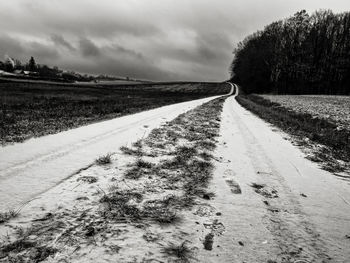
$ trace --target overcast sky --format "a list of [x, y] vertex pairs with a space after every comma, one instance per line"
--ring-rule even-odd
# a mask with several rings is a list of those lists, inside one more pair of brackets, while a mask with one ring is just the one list
[[350, 11], [350, 0], [0, 0], [0, 59], [7, 55], [26, 62], [33, 55], [38, 63], [86, 73], [101, 73], [157, 80], [193, 80], [220, 81], [229, 78], [228, 68], [233, 57], [232, 52], [235, 45], [247, 35], [278, 19], [287, 17], [302, 9], [312, 12], [319, 9], [331, 9], [336, 12]]

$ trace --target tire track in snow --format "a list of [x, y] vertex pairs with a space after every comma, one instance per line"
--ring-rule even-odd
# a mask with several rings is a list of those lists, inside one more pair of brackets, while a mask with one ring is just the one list
[[277, 190], [279, 198], [269, 199], [261, 197], [262, 201], [267, 201], [270, 205], [266, 207], [269, 211], [264, 221], [268, 228], [276, 239], [276, 243], [279, 245], [280, 253], [277, 257], [284, 262], [293, 262], [297, 260], [303, 260], [306, 262], [329, 262], [327, 245], [321, 240], [314, 226], [309, 221], [302, 209], [298, 200], [286, 183], [282, 175], [278, 172], [273, 163], [259, 143], [257, 139], [247, 126], [243, 122], [239, 114], [236, 113], [233, 106], [236, 101], [232, 101], [231, 109], [234, 122], [241, 134], [251, 163], [257, 174], [260, 174], [262, 183]]

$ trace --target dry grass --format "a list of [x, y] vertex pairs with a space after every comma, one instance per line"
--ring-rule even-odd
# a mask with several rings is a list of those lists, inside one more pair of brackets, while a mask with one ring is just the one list
[[145, 161], [141, 159], [138, 159], [135, 164], [135, 166], [139, 168], [150, 169], [155, 166], [153, 163]]
[[335, 124], [338, 129], [345, 129], [350, 130], [350, 96], [341, 96], [319, 95], [258, 95], [265, 99], [278, 104], [286, 108], [298, 113], [306, 113], [319, 118], [324, 119]]
[[198, 153], [196, 149], [197, 148], [186, 146], [179, 146], [181, 147], [177, 147], [175, 152], [173, 154], [179, 157], [184, 160], [189, 160], [195, 157]]
[[112, 159], [111, 158], [112, 154], [110, 153], [107, 154], [96, 159], [95, 162], [98, 165], [107, 165], [112, 163]]
[[199, 154], [199, 157], [206, 161], [210, 161], [213, 157], [214, 156], [206, 151], [202, 152]]
[[90, 184], [95, 183], [99, 180], [95, 177], [93, 176], [82, 176], [80, 177], [76, 180], [81, 181], [82, 181]]
[[1, 212], [0, 215], [0, 224], [5, 223], [12, 219], [13, 218], [17, 217], [19, 213], [18, 209], [17, 211], [12, 209], [10, 210], [5, 212]]
[[26, 230], [22, 228], [18, 228], [16, 232], [17, 238], [14, 242], [6, 242], [0, 245], [0, 261], [5, 258], [8, 260], [4, 262], [16, 263], [27, 262], [31, 263], [34, 262], [39, 262], [43, 261], [50, 256], [56, 253], [57, 249], [51, 247], [44, 244], [38, 240], [34, 240], [36, 236], [40, 235], [40, 227], [32, 227]]
[[142, 194], [135, 190], [130, 190], [120, 191], [115, 189], [114, 191], [110, 191], [108, 195], [104, 195], [101, 199], [100, 202], [105, 204], [105, 208], [101, 211], [104, 217], [118, 221], [122, 221], [126, 220], [135, 222], [140, 221], [148, 221], [157, 222], [163, 224], [168, 224], [176, 222], [180, 220], [175, 211], [168, 205], [160, 200], [147, 201], [143, 203], [143, 206], [139, 205], [143, 199]]
[[161, 205], [163, 204], [156, 205], [158, 204], [155, 204], [151, 205], [145, 205], [143, 210], [144, 218], [157, 222], [161, 224], [170, 224], [178, 222], [182, 221], [181, 220], [181, 219], [177, 214], [175, 210], [165, 206]]
[[127, 155], [131, 155], [142, 156], [142, 152], [139, 152], [131, 148], [125, 146], [121, 146], [123, 147], [120, 147], [120, 149], [123, 153]]
[[[166, 194], [159, 199], [152, 198], [142, 202], [134, 202], [132, 193], [140, 190], [128, 190], [129, 194], [125, 192], [116, 191], [112, 191], [104, 196], [100, 201], [105, 203], [104, 216], [116, 218], [126, 218], [133, 220], [149, 220], [157, 222], [170, 224], [179, 221], [180, 219], [176, 211], [193, 206], [196, 202], [196, 198], [212, 199], [215, 195], [206, 190], [212, 175], [213, 165], [211, 162], [212, 156], [209, 151], [215, 148], [215, 138], [219, 132], [219, 126], [217, 120], [224, 100], [218, 99], [201, 106], [185, 114], [182, 114], [162, 127], [151, 132], [148, 138], [138, 141], [132, 145], [132, 149], [126, 147], [122, 149], [127, 155], [133, 155], [138, 157], [124, 175], [125, 180], [152, 180], [153, 187], [151, 190], [158, 189], [158, 191]], [[162, 145], [161, 149], [165, 149], [164, 145], [172, 145], [167, 151], [163, 150], [162, 155], [174, 156], [171, 159], [167, 158], [159, 163], [159, 160], [150, 162], [143, 159], [135, 153], [143, 153], [148, 152], [156, 145]], [[167, 194], [167, 191], [179, 191], [177, 195], [171, 193]], [[182, 138], [181, 145], [173, 144]], [[143, 190], [145, 195], [147, 195], [147, 190]]]
[[119, 221], [120, 220], [130, 219], [131, 220], [138, 220], [143, 217], [142, 212], [133, 201], [140, 202], [143, 198], [142, 194], [135, 190], [120, 190], [115, 186], [110, 189], [109, 194], [103, 193], [102, 199], [101, 197], [100, 202], [104, 204], [104, 208], [100, 213], [105, 217]]
[[186, 242], [184, 242], [178, 245], [171, 243], [161, 251], [168, 256], [173, 257], [174, 257], [180, 260], [180, 262], [189, 262], [189, 260], [193, 257], [193, 253], [190, 248], [186, 245]]
[[142, 177], [147, 173], [138, 167], [133, 167], [133, 168], [128, 170], [125, 174], [124, 177], [128, 179], [132, 179], [136, 180], [141, 178]]

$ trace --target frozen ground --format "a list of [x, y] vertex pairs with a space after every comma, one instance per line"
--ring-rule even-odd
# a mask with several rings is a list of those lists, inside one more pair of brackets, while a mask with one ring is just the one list
[[53, 135], [32, 139], [24, 143], [12, 145], [0, 148], [0, 211], [15, 208], [61, 182], [79, 170], [88, 166], [97, 158], [110, 152], [118, 151], [121, 146], [126, 146], [145, 136], [154, 128], [165, 122], [175, 118], [178, 115], [214, 98], [214, 97], [180, 103], [155, 109], [86, 126]]
[[[215, 168], [212, 181], [208, 190], [215, 194], [214, 198], [202, 199], [190, 210], [181, 211], [182, 220], [174, 224], [157, 226], [149, 222], [133, 223], [123, 222], [114, 225], [116, 229], [100, 229], [94, 238], [82, 237], [91, 242], [83, 245], [67, 243], [67, 254], [58, 253], [52, 258], [48, 258], [46, 262], [58, 262], [59, 256], [70, 259], [66, 262], [111, 262], [116, 258], [122, 258], [122, 262], [173, 262], [171, 257], [167, 259], [159, 248], [168, 246], [167, 240], [160, 237], [169, 237], [171, 241], [186, 241], [194, 256], [189, 262], [245, 262], [254, 263], [267, 262], [272, 263], [291, 262], [296, 263], [325, 262], [335, 262], [348, 263], [350, 256], [350, 200], [349, 181], [342, 180], [321, 169], [314, 163], [306, 159], [303, 153], [286, 139], [287, 135], [278, 131], [240, 106], [233, 97], [229, 97], [224, 104], [221, 120], [220, 136], [215, 154]], [[112, 164], [106, 167], [94, 166], [71, 177], [42, 195], [25, 206], [17, 218], [0, 228], [0, 235], [16, 231], [15, 223], [20, 224], [24, 227], [34, 222], [47, 222], [52, 217], [57, 219], [61, 215], [70, 227], [57, 236], [50, 245], [54, 247], [58, 243], [63, 242], [64, 234], [89, 230], [87, 223], [94, 224], [99, 220], [102, 224], [105, 220], [101, 215], [94, 221], [82, 223], [80, 218], [74, 217], [76, 211], [85, 211], [84, 216], [88, 215], [101, 204], [99, 200], [102, 193], [96, 185], [81, 182], [82, 178], [97, 177], [97, 184], [104, 189], [110, 184], [117, 171], [117, 186], [127, 189], [137, 186], [147, 187], [148, 191], [155, 190], [154, 197], [162, 198], [163, 192], [157, 192], [153, 184], [146, 184], [144, 179], [133, 185], [119, 177], [128, 169], [135, 158], [116, 153], [113, 158]], [[205, 249], [202, 244], [210, 232], [212, 236], [212, 250]], [[146, 130], [140, 125], [136, 133], [138, 137], [142, 137]], [[92, 146], [89, 163], [96, 157]], [[144, 256], [153, 261], [136, 261]], [[131, 139], [129, 134], [127, 143], [135, 142], [137, 137]], [[114, 135], [110, 134], [109, 143], [113, 142]], [[149, 130], [157, 125], [147, 127]]]
[[214, 247], [221, 245], [212, 251], [202, 251], [201, 262], [269, 262], [315, 262], [349, 262], [350, 256], [350, 185], [349, 181], [342, 180], [323, 170], [319, 169], [316, 164], [304, 158], [304, 154], [284, 138], [285, 134], [278, 132], [268, 124], [240, 106], [232, 96], [226, 100], [222, 117], [221, 137], [217, 151], [218, 157], [223, 157], [223, 162], [217, 163], [211, 191], [216, 193], [215, 199], [208, 202], [218, 211], [222, 212], [222, 222], [226, 230], [216, 241]]
[[76, 174], [27, 203], [16, 217], [8, 221], [0, 222], [0, 236], [3, 241], [0, 245], [0, 262], [14, 262], [31, 259], [27, 262], [41, 262], [41, 258], [48, 262], [173, 262], [176, 257], [171, 251], [165, 252], [164, 249], [170, 246], [185, 244], [193, 254], [204, 245], [202, 239], [211, 228], [220, 234], [221, 229], [216, 229], [221, 224], [206, 217], [213, 212], [207, 209], [206, 203], [210, 193], [206, 193], [206, 186], [209, 182], [213, 166], [210, 161], [213, 157], [210, 153], [215, 147], [216, 137], [219, 133], [221, 109], [225, 99], [219, 98], [185, 113], [156, 129], [149, 135], [121, 152], [112, 155], [112, 161], [105, 165], [94, 165]]

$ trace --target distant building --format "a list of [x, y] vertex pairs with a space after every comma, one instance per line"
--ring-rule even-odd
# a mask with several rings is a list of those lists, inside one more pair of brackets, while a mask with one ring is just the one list
[[13, 73], [16, 74], [23, 74], [23, 70], [14, 70]]
[[13, 73], [17, 75], [33, 76], [37, 76], [40, 74], [37, 72], [32, 71], [20, 70], [15, 70]]

